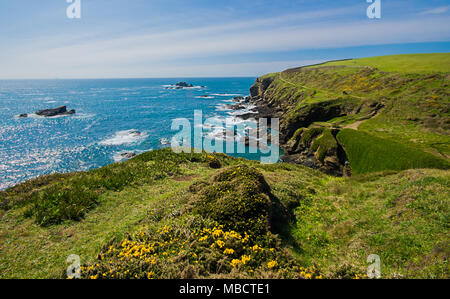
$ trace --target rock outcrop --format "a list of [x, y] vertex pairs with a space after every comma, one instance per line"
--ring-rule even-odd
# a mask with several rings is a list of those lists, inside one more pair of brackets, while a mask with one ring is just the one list
[[175, 84], [175, 86], [183, 88], [189, 87], [193, 87], [193, 85], [191, 84], [189, 84], [185, 82], [177, 82], [179, 83]]
[[126, 153], [121, 153], [120, 156], [125, 159], [129, 159], [133, 158], [137, 156], [136, 153], [132, 152], [124, 152]]
[[63, 106], [55, 108], [51, 109], [49, 109], [41, 110], [34, 113], [39, 116], [50, 117], [66, 115], [71, 115], [77, 113], [75, 112], [77, 111], [73, 110], [68, 111], [66, 106]]

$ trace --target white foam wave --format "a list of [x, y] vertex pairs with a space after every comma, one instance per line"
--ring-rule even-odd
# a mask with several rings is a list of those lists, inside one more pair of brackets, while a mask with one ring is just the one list
[[117, 131], [114, 136], [106, 139], [98, 143], [101, 145], [110, 146], [114, 146], [126, 144], [130, 144], [143, 142], [148, 136], [149, 135], [144, 132], [139, 132], [139, 131], [135, 129], [130, 129], [132, 130]]
[[162, 145], [166, 145], [170, 144], [170, 143], [169, 139], [165, 138], [160, 138], [160, 144]]
[[216, 111], [228, 111], [232, 110], [228, 104], [218, 104], [220, 105], [216, 105]]
[[214, 97], [212, 96], [197, 96], [194, 98], [201, 99], [214, 99]]
[[233, 116], [239, 116], [247, 114], [257, 114], [257, 112], [247, 109], [241, 109], [243, 110], [238, 110], [230, 112], [226, 112], [230, 115]]

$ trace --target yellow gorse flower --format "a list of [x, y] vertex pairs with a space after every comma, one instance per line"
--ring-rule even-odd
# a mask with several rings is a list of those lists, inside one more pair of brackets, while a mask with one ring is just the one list
[[271, 269], [277, 266], [278, 264], [278, 262], [276, 261], [270, 261], [267, 265], [268, 268]]
[[239, 259], [233, 259], [230, 263], [232, 267], [236, 267], [241, 264], [241, 260]]
[[225, 249], [224, 251], [224, 255], [225, 254], [231, 255], [234, 254], [234, 249]]
[[225, 242], [221, 241], [223, 240], [219, 240], [217, 241], [216, 242], [216, 243], [219, 248], [223, 248], [225, 246]]
[[242, 265], [243, 263], [244, 265], [249, 261], [251, 260], [251, 256], [245, 255], [244, 254], [241, 258]]

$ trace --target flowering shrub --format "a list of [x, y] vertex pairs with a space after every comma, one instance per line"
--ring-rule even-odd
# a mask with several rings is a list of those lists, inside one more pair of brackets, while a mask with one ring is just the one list
[[[207, 221], [199, 217], [191, 217], [185, 221], [189, 227], [184, 224], [165, 225], [152, 232], [145, 232], [141, 231], [120, 242], [109, 245], [100, 253], [96, 261], [81, 268], [83, 278], [98, 279], [145, 279], [200, 278], [321, 278], [316, 268], [307, 269], [299, 267], [287, 252], [280, 249], [280, 241], [278, 237], [269, 233], [263, 237], [254, 238], [247, 232], [241, 233], [231, 230], [227, 230], [221, 225]], [[202, 228], [193, 228], [200, 225]]]

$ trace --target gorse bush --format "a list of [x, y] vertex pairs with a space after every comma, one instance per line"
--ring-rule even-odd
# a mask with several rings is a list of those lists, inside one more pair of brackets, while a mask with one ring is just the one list
[[288, 252], [280, 249], [280, 239], [269, 233], [256, 239], [248, 232], [241, 233], [233, 230], [226, 230], [224, 226], [200, 216], [189, 216], [171, 224], [161, 225], [154, 231], [141, 231], [119, 242], [115, 242], [105, 247], [93, 263], [84, 265], [81, 269], [83, 278], [98, 279], [168, 279], [181, 278], [186, 279], [203, 278], [322, 278], [315, 266], [309, 269], [300, 267]]
[[156, 221], [156, 227], [142, 230], [124, 239], [107, 244], [94, 262], [84, 265], [81, 270], [83, 278], [100, 279], [146, 279], [201, 278], [322, 278], [317, 268], [302, 268], [287, 250], [282, 249], [280, 238], [269, 231], [272, 221], [280, 210], [263, 175], [257, 169], [243, 165], [237, 165], [217, 172], [209, 182], [200, 181], [190, 186], [191, 198], [187, 202], [181, 199], [176, 202], [187, 204], [182, 214], [168, 214], [154, 218], [159, 211], [149, 211], [149, 219]]
[[19, 207], [29, 203], [29, 198], [32, 197], [36, 190], [54, 183], [63, 181], [75, 175], [72, 173], [60, 174], [56, 173], [56, 174], [38, 177], [12, 187], [0, 192], [0, 209], [7, 210], [15, 207]]
[[214, 176], [210, 182], [200, 184], [199, 190], [193, 189], [194, 193], [192, 200], [193, 211], [210, 218], [222, 224], [228, 229], [232, 229], [241, 232], [251, 230], [255, 235], [264, 234], [269, 230], [270, 224], [270, 217], [271, 199], [270, 188], [261, 173], [255, 169], [244, 165], [240, 165], [225, 169]]
[[78, 220], [84, 216], [86, 212], [92, 208], [97, 204], [98, 194], [87, 187], [83, 185], [76, 185], [64, 186], [61, 184], [56, 184], [34, 195], [32, 208], [28, 212], [29, 215], [34, 215], [38, 223], [44, 225], [48, 225], [60, 222], [66, 220]]

